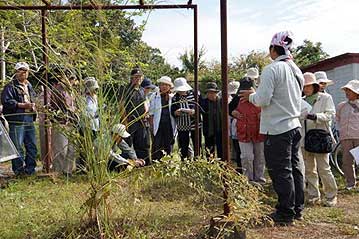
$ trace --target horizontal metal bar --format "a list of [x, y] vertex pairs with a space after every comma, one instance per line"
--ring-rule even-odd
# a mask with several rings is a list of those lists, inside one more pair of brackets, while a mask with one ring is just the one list
[[61, 6], [57, 5], [37, 6], [27, 6], [21, 5], [15, 6], [17, 5], [11, 6], [0, 6], [0, 10], [133, 10], [140, 9], [144, 10], [161, 9], [193, 9], [198, 5], [192, 4], [189, 5], [183, 4], [179, 5], [67, 5]]

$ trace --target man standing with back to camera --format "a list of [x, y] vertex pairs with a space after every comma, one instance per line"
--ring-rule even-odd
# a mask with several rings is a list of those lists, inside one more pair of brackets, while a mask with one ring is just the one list
[[293, 37], [290, 31], [275, 33], [270, 44], [269, 51], [273, 62], [264, 68], [261, 77], [261, 81], [256, 92], [253, 89], [245, 91], [241, 91], [240, 95], [243, 101], [248, 101], [262, 108], [260, 128], [260, 133], [265, 134], [266, 137], [264, 149], [266, 164], [274, 189], [278, 196], [278, 201], [276, 207], [276, 211], [270, 215], [275, 223], [286, 225], [291, 225], [294, 219], [302, 220], [302, 212], [304, 208], [304, 191], [303, 160], [299, 155], [299, 151], [301, 135], [300, 130], [301, 125], [299, 119], [300, 113], [301, 97], [304, 80], [302, 73], [292, 60], [290, 51], [293, 41]]

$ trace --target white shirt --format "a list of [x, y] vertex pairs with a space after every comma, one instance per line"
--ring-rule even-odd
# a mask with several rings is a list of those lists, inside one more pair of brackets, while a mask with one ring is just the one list
[[[156, 92], [152, 97], [151, 101], [150, 102], [149, 115], [153, 116], [153, 125], [154, 129], [153, 130], [153, 134], [156, 135], [159, 128], [160, 121], [161, 117], [162, 109], [161, 95], [160, 92]], [[175, 120], [171, 113], [171, 109], [173, 94], [169, 94], [169, 109], [171, 122], [173, 133], [173, 135], [176, 135], [176, 131], [177, 131]]]
[[288, 56], [280, 56], [264, 68], [261, 77], [261, 81], [256, 92], [249, 96], [249, 101], [254, 104], [261, 107], [262, 111], [261, 112], [260, 133], [264, 134], [275, 135], [281, 134], [301, 126], [299, 118], [301, 111], [301, 97], [304, 80], [303, 76], [299, 68], [290, 60], [280, 61], [284, 59], [288, 59]]

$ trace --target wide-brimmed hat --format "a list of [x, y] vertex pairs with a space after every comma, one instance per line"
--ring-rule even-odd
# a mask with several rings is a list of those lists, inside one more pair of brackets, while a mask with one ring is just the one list
[[83, 80], [85, 80], [85, 86], [86, 92], [93, 91], [100, 88], [99, 87], [99, 86], [97, 81], [95, 77], [87, 77]]
[[252, 78], [252, 79], [260, 77], [259, 76], [259, 72], [257, 68], [253, 67], [248, 69], [247, 70], [247, 71], [245, 76], [248, 77]]
[[153, 89], [157, 87], [151, 83], [153, 82], [148, 78], [144, 78], [141, 84], [141, 87], [146, 88], [148, 88]]
[[163, 76], [156, 82], [161, 83], [162, 83], [170, 85], [171, 89], [173, 86], [172, 79], [170, 77], [166, 76]]
[[122, 124], [115, 124], [112, 129], [112, 133], [117, 134], [123, 138], [127, 138], [131, 135], [127, 132], [126, 127], [126, 126]]
[[208, 82], [206, 86], [206, 88], [205, 92], [211, 92], [209, 91], [214, 92], [219, 92], [219, 90], [217, 84], [214, 82]]
[[142, 76], [143, 74], [140, 68], [138, 67], [136, 67], [132, 69], [131, 72], [131, 76], [139, 75]]
[[182, 77], [178, 78], [177, 77], [174, 81], [174, 89], [172, 90], [177, 91], [187, 91], [192, 90], [192, 87], [188, 84], [186, 79]]
[[348, 82], [345, 86], [341, 87], [341, 89], [349, 89], [355, 93], [359, 95], [359, 80], [355, 80], [357, 79], [353, 80], [352, 80]]
[[237, 93], [240, 86], [240, 83], [237, 81], [231, 81], [230, 83], [229, 81], [228, 88], [228, 94], [230, 95], [235, 94]]
[[20, 69], [28, 71], [30, 70], [30, 68], [28, 64], [29, 63], [23, 62], [18, 62], [17, 64], [16, 62], [15, 69], [16, 70], [20, 70]]
[[304, 86], [316, 84], [316, 85], [320, 85], [319, 84], [316, 79], [316, 77], [313, 73], [307, 72], [303, 74], [304, 80]]
[[314, 74], [318, 83], [327, 83], [327, 85], [332, 85], [335, 83], [332, 80], [328, 79], [326, 72], [322, 71], [317, 71], [319, 72], [315, 72]]
[[252, 78], [248, 77], [245, 77], [241, 79], [239, 83], [240, 83], [239, 89], [237, 90], [248, 90], [252, 88], [254, 84], [254, 82]]

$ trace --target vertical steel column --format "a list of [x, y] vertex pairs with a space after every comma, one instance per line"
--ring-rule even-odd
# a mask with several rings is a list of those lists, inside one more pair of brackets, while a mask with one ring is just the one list
[[200, 136], [201, 138], [199, 127], [199, 122], [200, 116], [198, 103], [199, 99], [198, 92], [199, 92], [198, 81], [198, 12], [197, 5], [195, 5], [194, 8], [194, 53], [193, 51], [194, 57], [194, 90], [194, 94], [196, 103], [195, 114], [195, 140], [194, 155], [197, 156], [200, 154]]
[[[42, 40], [43, 54], [43, 61], [45, 66], [44, 79], [45, 84], [44, 85], [44, 106], [48, 106], [48, 96], [47, 98], [48, 92], [48, 56], [47, 37], [46, 22], [46, 18], [48, 14], [48, 11], [43, 9], [44, 10], [41, 10]], [[48, 131], [47, 118], [46, 112], [44, 115], [45, 132], [44, 130], [45, 136], [46, 145], [45, 150], [45, 169], [48, 174], [50, 170], [51, 159], [50, 153], [51, 151]]]
[[[228, 163], [230, 162], [229, 153], [229, 124], [228, 117], [229, 113], [228, 102], [228, 58], [227, 35], [227, 0], [220, 0], [221, 29], [221, 68], [222, 90], [222, 146], [223, 156], [222, 160]], [[229, 214], [230, 210], [229, 206], [227, 202], [228, 194], [226, 184], [226, 178], [223, 178], [225, 187], [224, 192], [224, 199], [226, 200], [224, 206], [224, 214], [227, 215]]]

